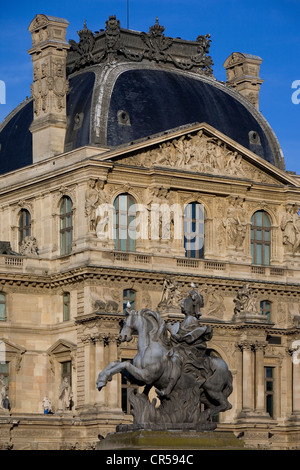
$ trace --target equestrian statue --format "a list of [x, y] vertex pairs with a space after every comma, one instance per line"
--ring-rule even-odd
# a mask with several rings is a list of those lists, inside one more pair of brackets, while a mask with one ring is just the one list
[[[203, 297], [196, 289], [194, 284], [190, 284], [192, 288], [185, 299], [180, 301], [181, 311], [185, 316], [182, 322], [171, 323], [167, 322], [155, 311], [143, 308], [136, 312], [128, 303], [125, 313], [125, 319], [120, 334], [120, 341], [131, 341], [134, 333], [138, 335], [138, 351], [132, 362], [128, 361], [113, 361], [104, 370], [99, 373], [96, 384], [99, 391], [111, 380], [114, 374], [121, 373], [137, 388], [131, 390], [129, 398], [131, 406], [131, 412], [134, 418], [132, 425], [126, 425], [128, 429], [153, 429], [196, 430], [200, 431], [213, 430], [217, 426], [213, 419], [216, 414], [231, 409], [228, 398], [232, 391], [232, 375], [223, 359], [209, 354], [207, 343], [213, 336], [212, 326], [200, 324], [201, 314], [200, 310], [203, 305]], [[150, 401], [149, 393], [154, 386], [157, 397]], [[139, 387], [144, 387], [142, 392], [137, 391]]]

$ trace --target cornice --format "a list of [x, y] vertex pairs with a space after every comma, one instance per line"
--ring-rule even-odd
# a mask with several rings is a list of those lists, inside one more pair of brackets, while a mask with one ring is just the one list
[[158, 285], [162, 285], [166, 276], [175, 276], [178, 281], [188, 285], [192, 282], [199, 283], [207, 283], [215, 285], [224, 290], [234, 291], [239, 288], [246, 282], [251, 283], [253, 289], [271, 292], [278, 294], [291, 293], [296, 295], [299, 291], [299, 284], [275, 281], [248, 279], [234, 279], [231, 277], [208, 275], [193, 273], [186, 273], [182, 274], [169, 270], [155, 270], [138, 268], [112, 267], [99, 265], [97, 266], [86, 266], [73, 269], [56, 274], [42, 275], [36, 275], [20, 273], [0, 273], [0, 288], [5, 286], [33, 288], [38, 289], [55, 289], [64, 286], [83, 282], [103, 280], [116, 281], [123, 281], [127, 279], [133, 279], [137, 282]]

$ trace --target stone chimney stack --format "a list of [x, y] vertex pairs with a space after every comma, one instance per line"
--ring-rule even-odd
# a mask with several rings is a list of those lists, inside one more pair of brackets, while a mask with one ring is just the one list
[[246, 98], [259, 110], [259, 95], [260, 87], [263, 81], [259, 76], [259, 72], [262, 61], [260, 57], [248, 54], [234, 52], [225, 60], [224, 66], [227, 76], [227, 86], [234, 88], [242, 95]]
[[34, 163], [64, 152], [64, 146], [67, 120], [66, 113], [66, 98], [68, 87], [68, 82], [66, 78], [66, 61], [67, 51], [70, 47], [66, 40], [66, 31], [69, 24], [67, 20], [59, 18], [38, 14], [32, 21], [29, 27], [29, 30], [32, 36], [32, 48], [28, 51], [31, 56], [33, 64], [33, 82], [31, 86], [31, 91], [33, 99], [34, 113], [33, 121], [30, 128], [33, 140], [33, 161]]

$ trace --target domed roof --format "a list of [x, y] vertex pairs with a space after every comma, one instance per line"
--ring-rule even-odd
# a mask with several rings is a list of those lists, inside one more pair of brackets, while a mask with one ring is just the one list
[[[83, 30], [79, 32], [80, 40], [78, 44], [72, 41], [67, 61], [69, 88], [67, 99], [67, 128], [65, 140], [65, 152], [86, 145], [112, 148], [191, 124], [205, 122], [243, 146], [279, 168], [284, 169], [284, 163], [281, 150], [275, 135], [267, 122], [252, 104], [239, 93], [214, 78], [211, 69], [212, 61], [208, 55], [209, 35], [199, 36], [195, 42], [171, 39], [164, 36], [162, 27], [157, 23], [148, 34], [119, 29], [119, 38], [117, 46], [114, 38], [110, 43], [110, 26], [106, 25], [106, 32], [92, 33], [85, 25]], [[32, 140], [29, 128], [33, 118], [33, 104], [31, 99], [21, 104], [3, 123], [0, 129], [0, 174], [32, 164]], [[90, 52], [84, 47], [88, 43]]]

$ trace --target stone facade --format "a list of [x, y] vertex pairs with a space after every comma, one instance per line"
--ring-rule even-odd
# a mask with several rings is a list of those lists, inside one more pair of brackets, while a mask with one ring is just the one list
[[[128, 291], [133, 294], [135, 309], [146, 307], [157, 310], [171, 322], [183, 318], [177, 303], [193, 281], [203, 296], [202, 323], [212, 325], [214, 335], [207, 347], [225, 360], [233, 374], [232, 410], [221, 415], [217, 430], [243, 433], [247, 448], [299, 449], [300, 433], [300, 399], [299, 318], [300, 249], [299, 234], [300, 179], [268, 163], [207, 124], [197, 124], [118, 149], [101, 149], [93, 145], [38, 159], [30, 166], [0, 176], [0, 240], [9, 242], [10, 250], [2, 250], [0, 256], [0, 300], [1, 304], [0, 341], [1, 363], [11, 408], [0, 409], [0, 445], [2, 449], [95, 449], [99, 437], [114, 431], [117, 425], [131, 422], [131, 416], [123, 410], [121, 377], [117, 376], [99, 393], [96, 389], [96, 376], [112, 359], [133, 359], [138, 343], [120, 343], [119, 334], [123, 313], [123, 302], [129, 300]], [[139, 235], [131, 248], [122, 249], [115, 244], [111, 212], [120, 194], [136, 203]], [[203, 228], [204, 249], [200, 257], [187, 257], [183, 239], [185, 207], [196, 202], [203, 210]], [[253, 216], [262, 212], [269, 220], [269, 263], [253, 263]], [[156, 220], [154, 233], [151, 219], [162, 206], [172, 208], [173, 212], [165, 224], [162, 216]], [[25, 237], [19, 221], [23, 210], [30, 215], [30, 233]], [[45, 397], [51, 402], [53, 413], [44, 414]], [[71, 390], [63, 390], [62, 384], [64, 375]], [[171, 282], [177, 290], [167, 290]], [[70, 208], [62, 205], [69, 200]], [[62, 252], [63, 239], [67, 244]]]

